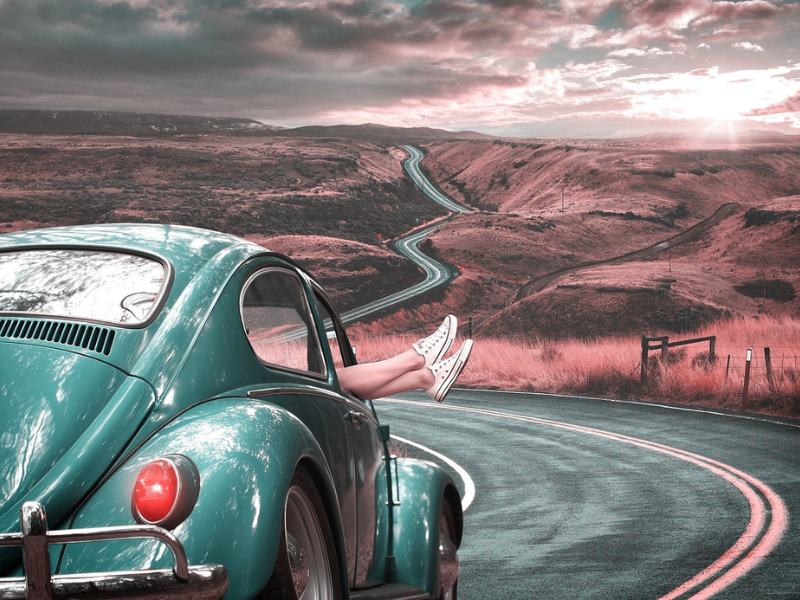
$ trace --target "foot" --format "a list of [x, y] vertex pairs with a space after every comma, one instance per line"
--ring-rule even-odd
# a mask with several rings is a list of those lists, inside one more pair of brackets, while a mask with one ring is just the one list
[[467, 362], [472, 348], [472, 340], [468, 339], [464, 343], [458, 352], [446, 360], [437, 363], [430, 367], [435, 379], [433, 386], [426, 390], [428, 394], [438, 402], [443, 401], [463, 369]]
[[425, 358], [425, 366], [430, 367], [434, 364], [440, 361], [451, 347], [456, 334], [457, 326], [457, 318], [453, 315], [448, 315], [440, 326], [432, 335], [420, 340], [412, 345], [419, 354]]

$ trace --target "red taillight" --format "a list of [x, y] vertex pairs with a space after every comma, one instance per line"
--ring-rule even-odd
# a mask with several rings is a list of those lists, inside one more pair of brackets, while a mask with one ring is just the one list
[[137, 478], [134, 490], [134, 502], [139, 515], [147, 522], [154, 523], [162, 521], [169, 515], [177, 499], [178, 487], [178, 474], [171, 462], [160, 458], [144, 467]]
[[151, 462], [141, 470], [136, 480], [132, 496], [132, 513], [138, 523], [157, 525], [171, 530], [185, 520], [194, 506], [199, 492], [199, 475], [193, 462], [183, 455], [167, 455]]

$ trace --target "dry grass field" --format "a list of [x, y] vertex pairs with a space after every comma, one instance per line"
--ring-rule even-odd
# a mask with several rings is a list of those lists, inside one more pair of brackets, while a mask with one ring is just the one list
[[[481, 389], [498, 389], [649, 401], [728, 410], [742, 410], [747, 350], [753, 350], [747, 389], [747, 410], [787, 417], [800, 417], [800, 321], [786, 316], [727, 319], [678, 336], [670, 336], [670, 342], [712, 336], [716, 336], [716, 360], [710, 361], [708, 342], [671, 348], [665, 361], [658, 352], [650, 352], [646, 383], [641, 380], [641, 338], [633, 336], [601, 337], [592, 340], [530, 341], [505, 338], [477, 338], [467, 367], [459, 380], [459, 386]], [[407, 349], [417, 338], [411, 335], [385, 336], [355, 335], [353, 341], [361, 361], [381, 360]], [[770, 372], [765, 361], [765, 348], [769, 349], [771, 360]]]

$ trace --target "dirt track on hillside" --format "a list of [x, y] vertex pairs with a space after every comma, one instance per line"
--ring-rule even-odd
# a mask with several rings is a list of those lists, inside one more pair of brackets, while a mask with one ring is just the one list
[[517, 294], [516, 302], [543, 290], [554, 281], [567, 274], [599, 266], [618, 264], [648, 258], [664, 251], [694, 240], [709, 229], [735, 213], [740, 206], [736, 203], [726, 203], [721, 206], [712, 216], [699, 222], [693, 226], [674, 236], [651, 246], [609, 259], [588, 262], [558, 270], [537, 278], [524, 285]]

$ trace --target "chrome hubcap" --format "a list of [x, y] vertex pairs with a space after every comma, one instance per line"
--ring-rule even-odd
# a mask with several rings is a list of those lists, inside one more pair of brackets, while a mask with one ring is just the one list
[[286, 531], [287, 547], [293, 582], [298, 600], [333, 600], [333, 589], [329, 558], [322, 529], [310, 499], [303, 489], [298, 486], [293, 486], [288, 493], [286, 507]]
[[307, 557], [305, 552], [293, 535], [287, 533], [287, 546], [290, 569], [294, 587], [297, 598], [301, 598], [307, 586], [310, 575], [310, 571]]

